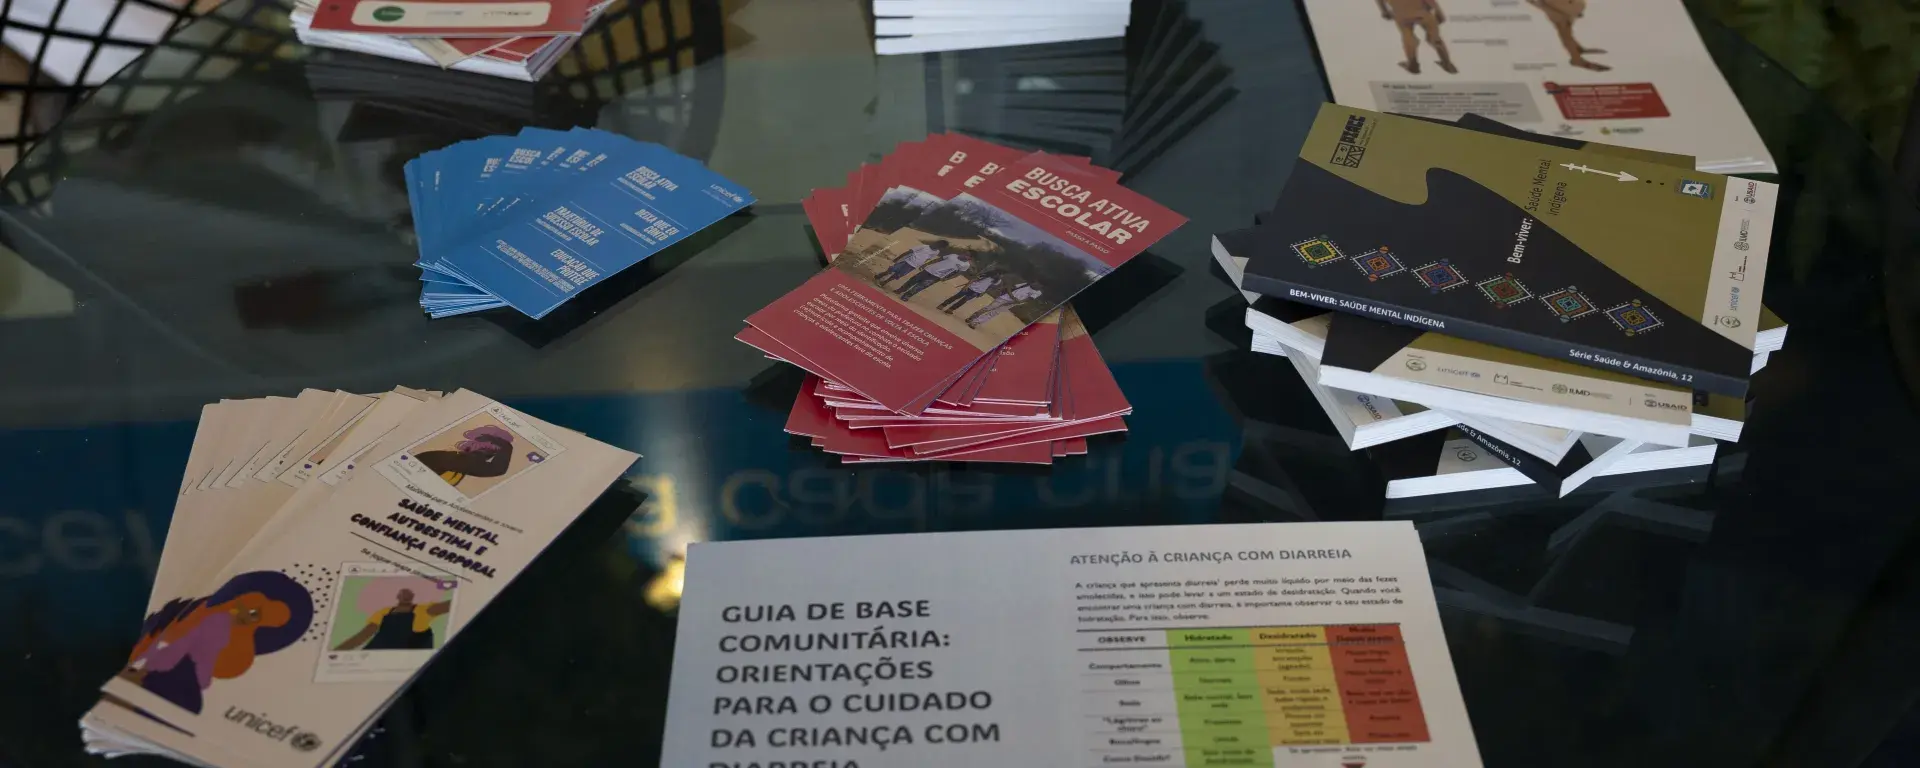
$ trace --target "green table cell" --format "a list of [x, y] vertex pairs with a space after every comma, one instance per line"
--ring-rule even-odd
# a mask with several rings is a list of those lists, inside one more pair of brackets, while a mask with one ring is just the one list
[[1270, 727], [1268, 713], [1258, 708], [1250, 710], [1184, 713], [1180, 718], [1179, 727], [1183, 733], [1203, 731], [1258, 731]]
[[1263, 688], [1263, 681], [1255, 671], [1246, 669], [1221, 669], [1219, 670], [1200, 670], [1177, 672], [1172, 675], [1172, 683], [1175, 690], [1195, 690], [1228, 687], [1238, 689], [1242, 688], [1257, 692]]
[[1211, 768], [1236, 768], [1244, 766], [1256, 766], [1268, 768], [1274, 765], [1271, 746], [1264, 744], [1257, 746], [1234, 748], [1196, 748], [1189, 745], [1185, 750], [1186, 764], [1187, 768], [1199, 768], [1203, 766]]
[[1211, 671], [1252, 671], [1256, 668], [1254, 648], [1175, 648], [1168, 653], [1173, 673]]
[[1190, 717], [1231, 713], [1262, 713], [1266, 711], [1265, 699], [1255, 690], [1225, 690], [1205, 691], [1181, 690], [1175, 692], [1176, 708], [1183, 721]]
[[1198, 629], [1194, 630], [1166, 630], [1167, 647], [1176, 649], [1194, 647], [1247, 646], [1251, 644], [1251, 635], [1248, 629]]

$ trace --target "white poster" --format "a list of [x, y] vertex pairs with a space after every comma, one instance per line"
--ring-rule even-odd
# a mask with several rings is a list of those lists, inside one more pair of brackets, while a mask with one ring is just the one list
[[1316, 41], [1338, 104], [1452, 121], [1469, 111], [1538, 133], [1694, 156], [1701, 170], [1728, 173], [1774, 172], [1774, 161], [1706, 50], [1680, 0], [1405, 0], [1305, 0]]
[[662, 765], [677, 768], [933, 768], [941, 766], [1242, 766], [1384, 768], [1482, 765], [1446, 647], [1417, 535], [1409, 522], [1381, 522], [1088, 529], [904, 535], [695, 544], [690, 552], [679, 622]]

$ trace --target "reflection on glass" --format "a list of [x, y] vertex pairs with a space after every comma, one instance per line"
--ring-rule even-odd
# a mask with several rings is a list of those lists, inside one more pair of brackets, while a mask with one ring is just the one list
[[661, 572], [649, 582], [645, 590], [644, 598], [648, 605], [662, 612], [670, 612], [676, 610], [683, 592], [685, 571], [685, 560], [679, 556], [674, 556], [667, 563]]

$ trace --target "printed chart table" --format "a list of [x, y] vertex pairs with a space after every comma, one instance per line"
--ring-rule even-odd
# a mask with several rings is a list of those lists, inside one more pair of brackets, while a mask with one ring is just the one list
[[1086, 630], [1077, 633], [1084, 714], [1088, 722], [1089, 766], [1138, 765], [1177, 766], [1273, 766], [1287, 747], [1421, 743], [1431, 740], [1401, 633], [1396, 624], [1364, 624], [1146, 630]]

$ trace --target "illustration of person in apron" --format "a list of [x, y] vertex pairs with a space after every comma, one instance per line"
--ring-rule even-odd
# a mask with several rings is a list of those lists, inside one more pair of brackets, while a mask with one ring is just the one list
[[414, 602], [415, 596], [411, 589], [400, 589], [396, 596], [396, 603], [392, 606], [378, 610], [369, 615], [367, 624], [358, 632], [335, 647], [335, 651], [370, 650], [429, 650], [436, 647], [432, 623], [434, 619], [447, 613], [451, 607], [451, 599], [423, 606]]

